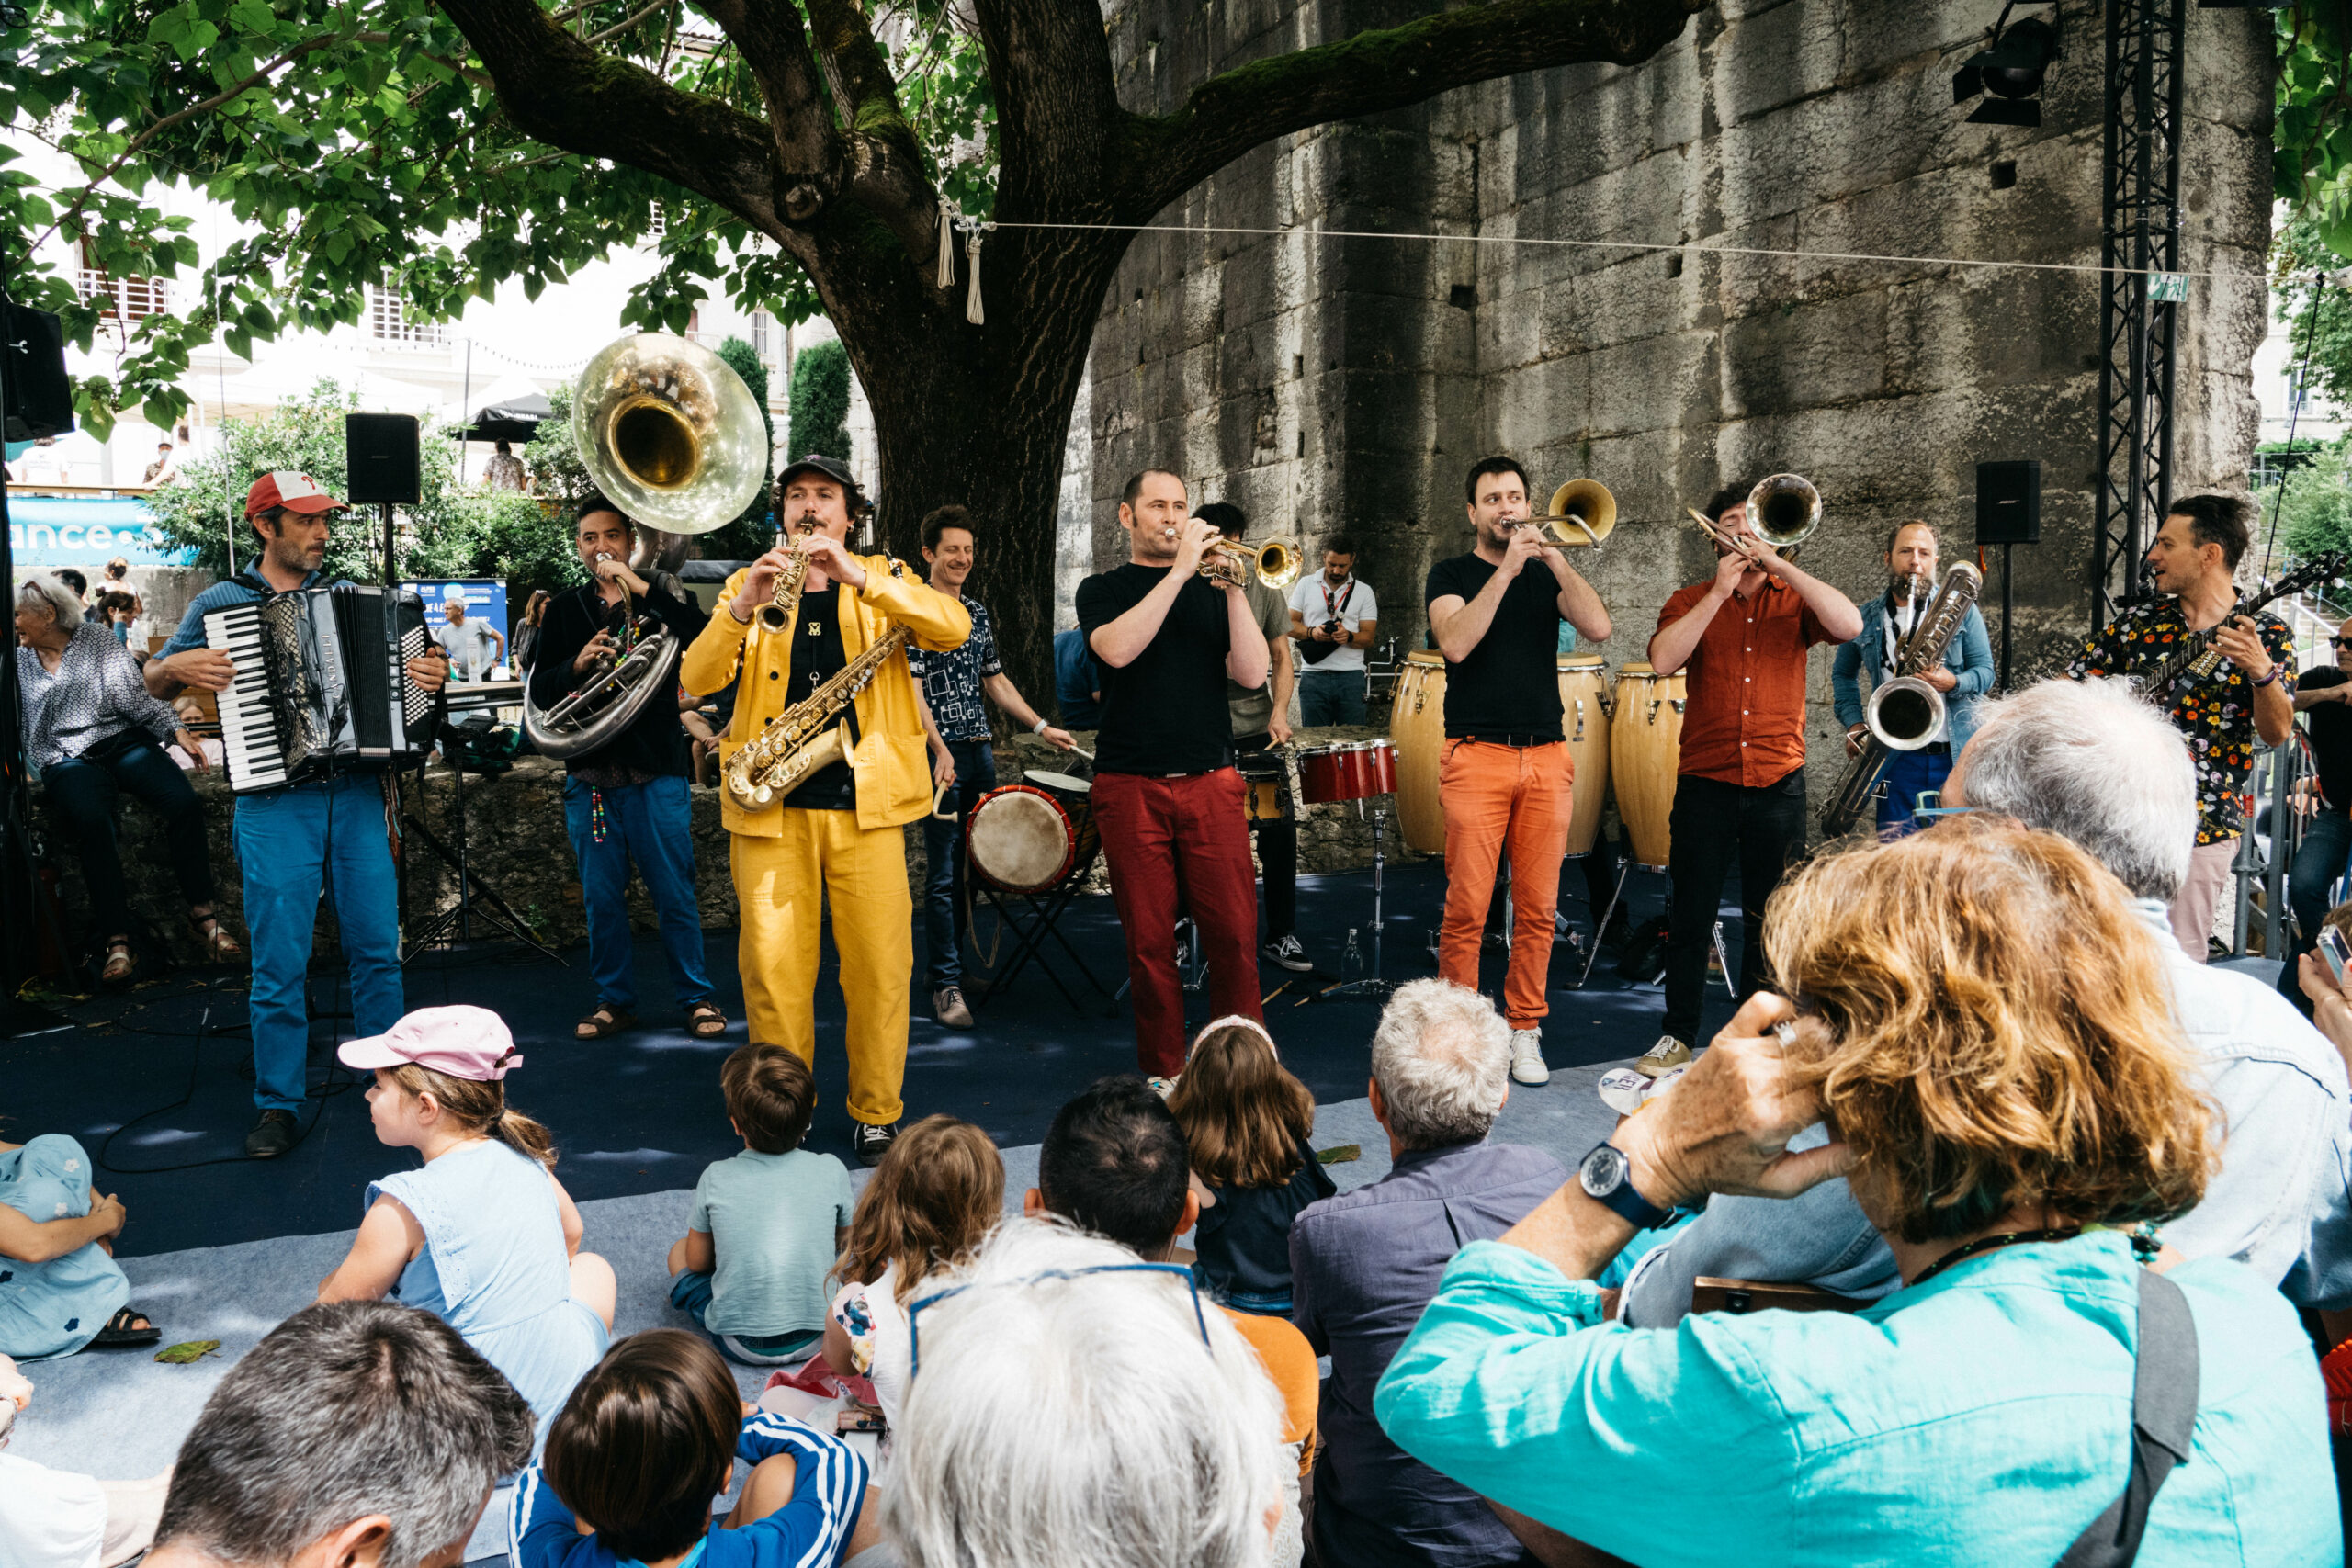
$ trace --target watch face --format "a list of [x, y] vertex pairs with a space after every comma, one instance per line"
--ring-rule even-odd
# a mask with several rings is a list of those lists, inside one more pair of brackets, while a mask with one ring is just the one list
[[1580, 1183], [1589, 1195], [1599, 1198], [1614, 1191], [1625, 1179], [1628, 1165], [1626, 1156], [1613, 1145], [1605, 1143], [1592, 1149], [1579, 1168]]

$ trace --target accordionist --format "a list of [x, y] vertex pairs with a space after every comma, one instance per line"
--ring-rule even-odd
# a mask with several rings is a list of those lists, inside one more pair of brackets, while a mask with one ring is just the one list
[[[399, 952], [397, 897], [379, 763], [356, 760], [348, 767], [235, 798], [234, 829], [252, 953], [250, 1013], [258, 1118], [244, 1145], [248, 1157], [274, 1158], [294, 1146], [307, 1089], [308, 1012], [304, 984], [322, 875], [329, 877], [349, 974], [356, 1034], [367, 1037], [387, 1032], [404, 1011]], [[223, 694], [238, 683], [241, 667], [229, 652], [208, 645], [207, 615], [297, 590], [330, 586], [321, 580], [333, 514], [344, 505], [305, 473], [266, 472], [252, 484], [244, 507], [257, 555], [238, 576], [206, 590], [188, 607], [175, 636], [144, 668], [149, 691], [166, 700], [188, 686]], [[447, 656], [435, 646], [405, 663], [408, 679], [425, 693], [438, 693], [447, 675]]]

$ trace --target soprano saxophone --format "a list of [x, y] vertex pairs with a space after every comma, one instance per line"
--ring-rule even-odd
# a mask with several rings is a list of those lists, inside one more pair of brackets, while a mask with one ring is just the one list
[[[740, 807], [759, 810], [786, 795], [820, 768], [849, 759], [849, 739], [842, 714], [892, 655], [910, 640], [905, 627], [894, 626], [813, 693], [770, 721], [759, 735], [730, 754], [726, 770], [727, 788]], [[797, 607], [808, 568], [807, 553], [794, 550], [779, 576], [774, 602], [762, 612], [777, 611], [787, 627], [797, 623]], [[904, 577], [905, 565], [894, 559], [889, 565], [893, 576]]]
[[1819, 819], [1825, 837], [1838, 838], [1852, 830], [1881, 793], [1880, 780], [1893, 750], [1917, 750], [1939, 739], [1948, 730], [1948, 711], [1943, 694], [1920, 677], [1941, 663], [1950, 641], [1958, 633], [1981, 590], [1982, 578], [1974, 565], [1960, 561], [1948, 570], [1935, 598], [1915, 628], [1894, 677], [1874, 687], [1863, 716], [1871, 736], [1849, 765], [1832, 801]]

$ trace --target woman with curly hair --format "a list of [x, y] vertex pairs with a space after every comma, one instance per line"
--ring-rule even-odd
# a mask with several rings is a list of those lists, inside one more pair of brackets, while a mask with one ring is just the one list
[[[1976, 816], [1815, 862], [1784, 884], [1766, 913], [1768, 957], [1786, 994], [1753, 996], [1681, 1084], [1620, 1125], [1567, 1184], [1498, 1242], [1466, 1246], [1377, 1391], [1375, 1412], [1400, 1447], [1487, 1497], [1544, 1562], [1579, 1561], [1577, 1542], [1643, 1563], [2018, 1562], [2264, 1563], [2342, 1562], [2320, 1382], [2292, 1308], [2251, 1270], [2222, 1257], [2149, 1268], [2134, 1229], [2194, 1207], [2219, 1153], [2193, 1057], [2169, 1016], [2159, 952], [2118, 881], [2064, 838]], [[1639, 1227], [1717, 1192], [1788, 1197], [1840, 1172], [1897, 1261], [1904, 1287], [1861, 1311], [1697, 1315], [1668, 1331], [1605, 1323], [1595, 1279]], [[1704, 1506], [1640, 1502], [1662, 1472], [1701, 1479]], [[1792, 1154], [1789, 1140], [1818, 1120], [1833, 1142]], [[2068, 1555], [2095, 1534], [2108, 1554]]]

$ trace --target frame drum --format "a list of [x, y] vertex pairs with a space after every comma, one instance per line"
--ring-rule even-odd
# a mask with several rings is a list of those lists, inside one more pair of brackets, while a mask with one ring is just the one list
[[1670, 817], [1677, 784], [1686, 687], [1683, 672], [1660, 677], [1647, 662], [1629, 662], [1620, 668], [1610, 739], [1610, 750], [1618, 806], [1631, 854], [1639, 863], [1658, 868], [1669, 864]]
[[987, 885], [1007, 893], [1035, 895], [1048, 892], [1091, 862], [1099, 847], [1098, 832], [1082, 800], [1071, 807], [1046, 791], [1025, 784], [1003, 786], [981, 795], [970, 810], [965, 829], [971, 874]]
[[1571, 857], [1592, 851], [1600, 829], [1610, 771], [1611, 720], [1607, 680], [1602, 659], [1598, 655], [1577, 654], [1557, 657], [1557, 680], [1563, 712], [1563, 731], [1573, 765], [1573, 811], [1564, 852]]
[[1448, 668], [1441, 652], [1417, 649], [1407, 654], [1395, 683], [1390, 728], [1396, 757], [1396, 792], [1399, 829], [1407, 844], [1420, 853], [1441, 854], [1444, 848], [1444, 819], [1439, 784], [1443, 746], [1443, 713]]
[[1311, 805], [1363, 799], [1395, 792], [1397, 786], [1396, 753], [1386, 739], [1374, 739], [1301, 748], [1298, 752], [1303, 798]]

